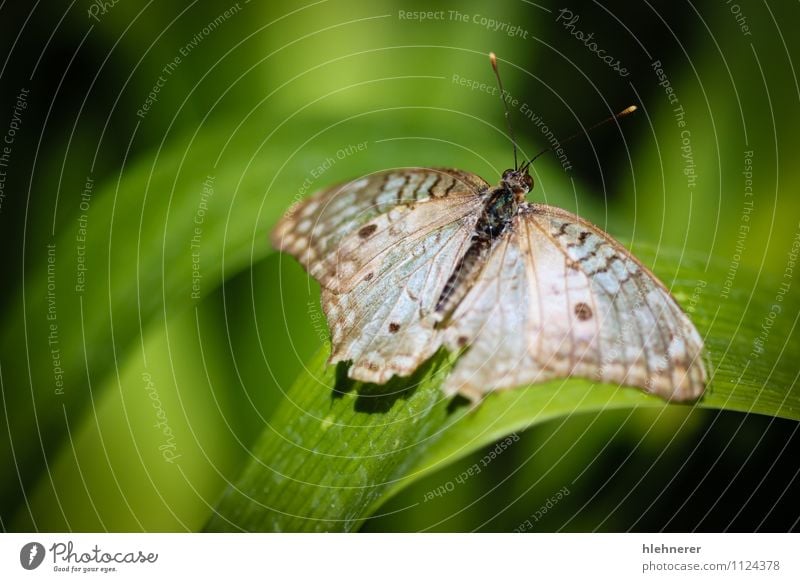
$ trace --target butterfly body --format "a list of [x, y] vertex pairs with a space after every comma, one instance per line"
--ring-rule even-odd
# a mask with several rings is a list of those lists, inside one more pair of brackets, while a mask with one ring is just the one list
[[533, 183], [526, 168], [506, 171], [495, 188], [474, 174], [450, 169], [410, 168], [385, 171], [325, 190], [305, 201], [280, 221], [272, 235], [274, 246], [295, 256], [322, 285], [322, 301], [332, 336], [331, 363], [350, 361], [349, 376], [360, 381], [383, 383], [395, 375], [407, 376], [441, 347], [462, 354], [442, 387], [446, 394], [458, 393], [475, 400], [494, 390], [571, 376], [635, 386], [672, 400], [693, 400], [703, 392], [706, 376], [701, 357], [702, 339], [663, 284], [622, 246], [596, 226], [564, 210], [524, 200]]
[[474, 229], [470, 244], [449, 278], [436, 304], [434, 318], [439, 322], [446, 320], [451, 312], [465, 296], [478, 276], [491, 251], [495, 241], [499, 238], [510, 224], [519, 207], [521, 194], [523, 200], [526, 192], [520, 191], [516, 193], [505, 181], [498, 186], [487, 191], [484, 196], [486, 200]]

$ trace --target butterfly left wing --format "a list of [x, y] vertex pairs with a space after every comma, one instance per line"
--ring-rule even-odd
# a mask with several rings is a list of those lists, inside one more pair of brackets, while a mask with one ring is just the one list
[[[364, 177], [327, 188], [294, 205], [278, 223], [271, 233], [271, 243], [279, 250], [293, 255], [322, 286], [337, 293], [350, 291], [367, 272], [364, 267], [394, 243], [406, 237], [422, 237], [472, 211], [472, 205], [489, 185], [476, 175], [453, 169], [421, 168], [399, 168], [374, 173]], [[424, 212], [416, 211], [424, 206]]]
[[469, 346], [444, 385], [446, 394], [460, 393], [475, 400], [495, 388], [507, 388], [568, 376], [579, 376], [598, 381], [632, 385], [674, 401], [695, 400], [704, 390], [706, 376], [701, 357], [702, 341], [696, 329], [659, 280], [615, 240], [595, 226], [564, 210], [532, 203], [520, 211], [493, 250], [477, 282], [454, 313], [446, 334], [446, 344], [451, 350]]
[[[394, 375], [409, 376], [442, 345], [442, 333], [425, 314], [432, 312], [437, 298], [457, 262], [469, 244], [477, 217], [474, 211], [419, 238], [408, 236], [392, 242], [380, 259], [369, 262], [367, 271], [352, 289], [339, 293], [323, 288], [322, 303], [332, 335], [332, 350], [329, 362], [352, 361], [347, 376], [365, 382], [384, 383]], [[424, 212], [423, 206], [414, 212]]]
[[471, 238], [488, 184], [476, 175], [451, 169], [406, 168], [382, 172], [325, 190], [302, 203], [278, 223], [272, 234], [273, 244], [281, 250], [293, 254], [322, 286], [322, 303], [332, 335], [332, 349], [329, 363], [352, 361], [347, 375], [356, 380], [383, 383], [395, 375], [408, 376], [437, 350], [442, 341], [442, 333], [423, 314], [428, 313]]

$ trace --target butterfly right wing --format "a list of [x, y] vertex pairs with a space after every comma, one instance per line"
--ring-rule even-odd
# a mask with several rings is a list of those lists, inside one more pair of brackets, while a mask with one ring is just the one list
[[271, 242], [276, 249], [294, 255], [312, 276], [325, 288], [338, 293], [352, 289], [365, 274], [367, 266], [394, 244], [407, 237], [421, 238], [473, 211], [473, 206], [489, 184], [473, 174], [451, 169], [417, 168], [402, 168], [377, 173], [328, 188], [293, 206], [278, 223], [271, 234]]
[[452, 350], [468, 347], [443, 386], [445, 394], [459, 393], [476, 400], [493, 390], [572, 376], [639, 387], [670, 400], [681, 401], [694, 400], [703, 393], [706, 377], [702, 359], [702, 338], [660, 281], [621, 245], [601, 229], [565, 210], [531, 203], [516, 216], [511, 227], [496, 244], [476, 284], [455, 311], [444, 342]]

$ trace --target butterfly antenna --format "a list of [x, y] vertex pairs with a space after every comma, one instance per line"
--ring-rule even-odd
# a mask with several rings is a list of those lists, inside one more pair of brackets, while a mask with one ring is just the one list
[[501, 99], [504, 107], [505, 117], [507, 125], [509, 136], [512, 142], [514, 158], [514, 166], [515, 170], [518, 169], [517, 154], [517, 146], [510, 118], [510, 114], [498, 68], [496, 54], [490, 51], [489, 56], [492, 67], [496, 77]]
[[[558, 146], [565, 144], [582, 135], [587, 134], [591, 131], [607, 123], [617, 120], [630, 114], [637, 110], [637, 106], [631, 105], [620, 112], [594, 124], [587, 129], [579, 131], [570, 136], [565, 139], [558, 141]], [[534, 155], [528, 163], [524, 165], [522, 169], [526, 169], [536, 159], [542, 155], [553, 150], [557, 146], [551, 146]]]

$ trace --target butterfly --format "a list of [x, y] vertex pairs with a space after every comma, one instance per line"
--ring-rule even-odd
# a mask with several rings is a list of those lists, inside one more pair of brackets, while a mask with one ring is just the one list
[[598, 227], [566, 210], [525, 200], [533, 185], [528, 162], [505, 171], [496, 187], [474, 174], [454, 169], [414, 167], [387, 170], [328, 188], [292, 207], [271, 232], [272, 245], [296, 258], [322, 287], [321, 300], [333, 339], [329, 363], [351, 362], [347, 375], [354, 380], [382, 384], [394, 376], [409, 376], [441, 347], [461, 354], [441, 387], [446, 396], [459, 394], [476, 402], [492, 391], [572, 376], [636, 387], [673, 401], [691, 401], [702, 395], [707, 378], [702, 359], [703, 342], [697, 330], [663, 284], [623, 246]]

